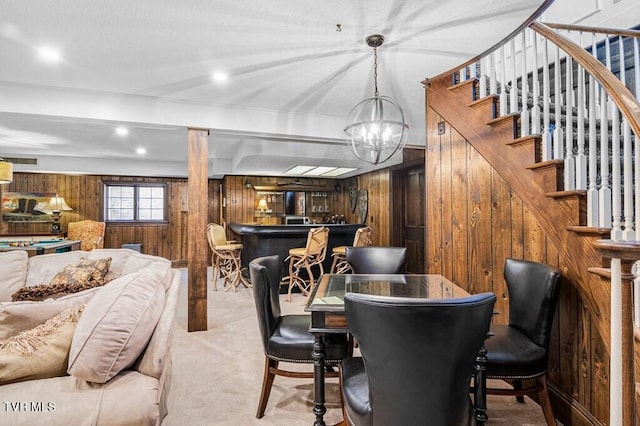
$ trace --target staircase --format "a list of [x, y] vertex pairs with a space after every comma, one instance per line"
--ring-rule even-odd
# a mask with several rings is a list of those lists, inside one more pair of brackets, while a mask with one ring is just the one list
[[[640, 259], [637, 241], [617, 247], [621, 254], [614, 254], [610, 247], [598, 247], [597, 241], [610, 238], [611, 226], [599, 226], [587, 218], [589, 193], [588, 189], [568, 189], [565, 167], [567, 162], [562, 148], [558, 149], [549, 136], [541, 134], [546, 128], [549, 133], [549, 109], [546, 105], [545, 123], [535, 124], [536, 119], [543, 121], [542, 113], [533, 114], [531, 129], [543, 129], [541, 133], [528, 134], [529, 122], [528, 112], [523, 112], [525, 122], [519, 112], [506, 112], [538, 98], [540, 93], [522, 92], [524, 78], [520, 78], [520, 97], [517, 101], [505, 94], [507, 89], [517, 88], [517, 77], [509, 83], [498, 82], [499, 90], [487, 90], [484, 76], [478, 78], [475, 67], [469, 78], [463, 77], [457, 71], [426, 81], [427, 106], [441, 116], [475, 148], [519, 196], [524, 204], [535, 216], [559, 252], [562, 262], [561, 269], [564, 279], [577, 288], [608, 351], [616, 358], [619, 344], [614, 339], [612, 352], [611, 311], [612, 274], [610, 257], [622, 258], [624, 299], [629, 299], [623, 309], [626, 316], [631, 317], [631, 261]], [[640, 384], [634, 384], [639, 380], [634, 375], [633, 356], [625, 360], [622, 355], [624, 372], [622, 390], [624, 424], [634, 424], [633, 400], [640, 401]], [[601, 123], [591, 125], [581, 116], [573, 118], [572, 128], [577, 123], [588, 126], [573, 132], [593, 137], [597, 128], [602, 130]], [[632, 100], [626, 105], [618, 105], [622, 114], [640, 117], [637, 101]], [[553, 42], [563, 42], [547, 27], [536, 22], [531, 26]], [[635, 362], [640, 365], [640, 338], [633, 343], [633, 338], [623, 336], [623, 344], [635, 345]], [[576, 52], [574, 60], [590, 62], [593, 58], [588, 51], [585, 55]], [[609, 90], [619, 90], [619, 87], [609, 87], [606, 79], [604, 85]], [[592, 74], [600, 77], [601, 68], [597, 68]], [[619, 391], [613, 383], [611, 393]], [[633, 332], [629, 322], [628, 336]], [[503, 105], [509, 100], [511, 108]], [[516, 90], [510, 90], [510, 95], [516, 94]], [[565, 107], [557, 103], [558, 110]], [[612, 419], [616, 415], [612, 406]], [[619, 152], [620, 157], [629, 153]], [[622, 94], [628, 98], [628, 90]], [[636, 134], [640, 134], [632, 122]], [[522, 101], [523, 94], [528, 101]]]

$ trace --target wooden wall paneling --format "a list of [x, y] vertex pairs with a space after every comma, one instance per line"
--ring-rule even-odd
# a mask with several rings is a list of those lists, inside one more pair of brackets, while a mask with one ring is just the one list
[[491, 171], [483, 157], [475, 150], [468, 149], [468, 178], [469, 198], [468, 213], [470, 256], [470, 292], [479, 293], [493, 290], [491, 282], [492, 276], [493, 255], [491, 218]]
[[596, 418], [606, 423], [609, 419], [609, 410], [610, 406], [609, 393], [610, 384], [609, 381], [609, 374], [610, 356], [600, 336], [596, 325], [590, 321], [591, 329], [589, 333], [592, 351], [591, 358], [593, 368], [590, 368], [589, 375], [591, 379], [591, 390], [590, 394], [592, 399], [591, 412]]
[[[450, 179], [446, 179], [451, 175], [447, 172], [450, 168], [445, 165], [441, 155], [443, 151], [441, 147], [444, 138], [449, 137], [450, 131], [443, 137], [432, 133], [428, 134], [426, 145], [427, 153], [425, 163], [425, 215], [425, 242], [426, 272], [434, 274], [441, 274], [443, 270], [447, 251], [451, 251], [451, 235], [445, 231], [447, 221], [443, 221], [443, 216], [450, 217]], [[440, 117], [428, 108], [427, 118], [428, 122], [436, 122]], [[435, 128], [435, 124], [431, 126], [427, 126], [427, 130]], [[429, 226], [430, 222], [437, 226]], [[448, 276], [451, 276], [450, 269]]]
[[453, 258], [452, 280], [469, 291], [469, 270], [468, 265], [464, 262], [469, 262], [470, 256], [468, 248], [468, 209], [467, 174], [468, 170], [467, 159], [467, 143], [454, 129], [449, 127], [451, 130], [451, 183], [452, 217], [451, 215]]
[[[551, 334], [549, 351], [548, 374], [549, 380], [556, 383], [559, 382], [560, 362], [560, 339], [559, 316], [559, 309], [556, 307]], [[551, 242], [547, 240], [546, 249], [547, 250], [546, 263], [557, 268], [560, 267], [559, 252]], [[561, 277], [560, 285], [562, 286], [562, 279]]]
[[578, 322], [580, 307], [580, 302], [577, 289], [565, 281], [561, 284], [558, 305], [559, 341], [559, 352], [560, 359], [559, 363], [560, 373], [559, 381], [556, 382], [562, 390], [577, 400], [578, 396], [579, 359], [577, 350], [578, 346], [578, 331], [576, 326]]
[[590, 325], [590, 313], [585, 305], [581, 304], [578, 314], [578, 338], [579, 370], [576, 378], [577, 380], [578, 399], [586, 409], [592, 412], [591, 383], [590, 370], [592, 353], [591, 344], [591, 340], [589, 336], [591, 328]]
[[524, 210], [524, 258], [532, 261], [543, 262], [545, 261], [545, 238], [544, 233], [534, 216], [526, 207]]
[[511, 191], [507, 184], [497, 173], [493, 172], [491, 175], [492, 182], [491, 201], [492, 212], [491, 217], [492, 222], [491, 225], [492, 232], [491, 245], [493, 249], [492, 257], [493, 285], [492, 291], [496, 294], [497, 298], [494, 309], [502, 315], [493, 318], [496, 324], [506, 324], [508, 309], [508, 291], [504, 277], [504, 268], [505, 260], [512, 255], [512, 230], [511, 223], [512, 219], [511, 200]]
[[519, 259], [524, 259], [524, 214], [525, 209], [521, 199], [511, 190], [511, 209], [512, 213], [511, 222], [511, 257]]

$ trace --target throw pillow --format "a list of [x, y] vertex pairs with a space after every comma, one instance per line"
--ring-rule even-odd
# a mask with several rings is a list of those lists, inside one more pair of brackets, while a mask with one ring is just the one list
[[95, 269], [95, 265], [91, 264], [87, 264], [83, 262], [86, 259], [82, 259], [81, 261], [75, 264], [71, 264], [67, 265], [54, 276], [48, 284], [53, 285], [62, 283], [71, 284], [85, 284], [91, 277]]
[[100, 290], [88, 304], [74, 334], [70, 351], [68, 373], [82, 380], [99, 383], [105, 383], [121, 371], [133, 365], [148, 343], [164, 308], [165, 298], [165, 290], [156, 271], [149, 269], [145, 269], [118, 278]]
[[21, 288], [25, 285], [26, 281], [28, 266], [28, 256], [26, 251], [19, 250], [0, 253], [0, 265], [2, 265], [2, 273], [0, 277], [0, 302], [3, 302], [11, 300], [11, 295], [17, 290]]
[[[100, 259], [83, 259], [73, 265], [69, 265], [53, 278], [51, 283], [25, 287], [21, 288], [11, 295], [11, 300], [15, 301], [28, 300], [43, 300], [49, 298], [56, 298], [106, 284], [109, 280], [108, 275], [111, 257]], [[83, 272], [73, 272], [75, 278], [66, 281], [61, 281], [63, 276], [68, 278], [68, 274], [71, 269]], [[94, 268], [92, 273], [86, 281], [83, 280], [86, 272], [89, 268]], [[83, 278], [78, 280], [79, 273]]]
[[42, 324], [34, 328], [20, 333], [5, 340], [0, 340], [0, 385], [21, 381], [62, 376], [66, 374], [69, 350], [75, 328], [84, 308], [84, 304], [66, 310]]
[[97, 287], [55, 299], [47, 300], [39, 302], [31, 301], [5, 302], [0, 303], [0, 339], [5, 339], [21, 332], [38, 326], [65, 310], [82, 304], [86, 304], [101, 288]]

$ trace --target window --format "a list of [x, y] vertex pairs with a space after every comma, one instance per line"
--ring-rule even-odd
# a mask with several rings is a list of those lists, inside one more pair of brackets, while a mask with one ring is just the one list
[[104, 207], [105, 221], [112, 222], [124, 221], [127, 222], [156, 222], [165, 220], [165, 185], [160, 184], [108, 183], [104, 185], [105, 202]]

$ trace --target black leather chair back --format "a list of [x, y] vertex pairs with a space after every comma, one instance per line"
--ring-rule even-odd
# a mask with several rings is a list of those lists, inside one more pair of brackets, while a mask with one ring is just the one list
[[403, 271], [406, 260], [406, 247], [366, 246], [368, 247], [346, 247], [346, 259], [355, 274], [397, 274]]
[[253, 259], [249, 265], [249, 269], [256, 309], [258, 317], [258, 322], [265, 353], [267, 353], [268, 341], [277, 328], [281, 315], [279, 300], [279, 287], [281, 278], [280, 273], [280, 259], [278, 255], [274, 255]]
[[376, 296], [348, 293], [345, 297], [345, 309], [350, 331], [358, 341], [369, 382], [371, 417], [374, 425], [458, 425], [467, 424], [470, 407], [469, 385], [477, 353], [487, 335], [496, 298], [493, 293], [485, 293], [458, 299], [418, 299]]
[[517, 259], [506, 259], [505, 264], [504, 274], [509, 294], [509, 324], [527, 335], [533, 342], [542, 347], [548, 347], [553, 319], [559, 295], [559, 280], [560, 274], [558, 270], [542, 263]]

